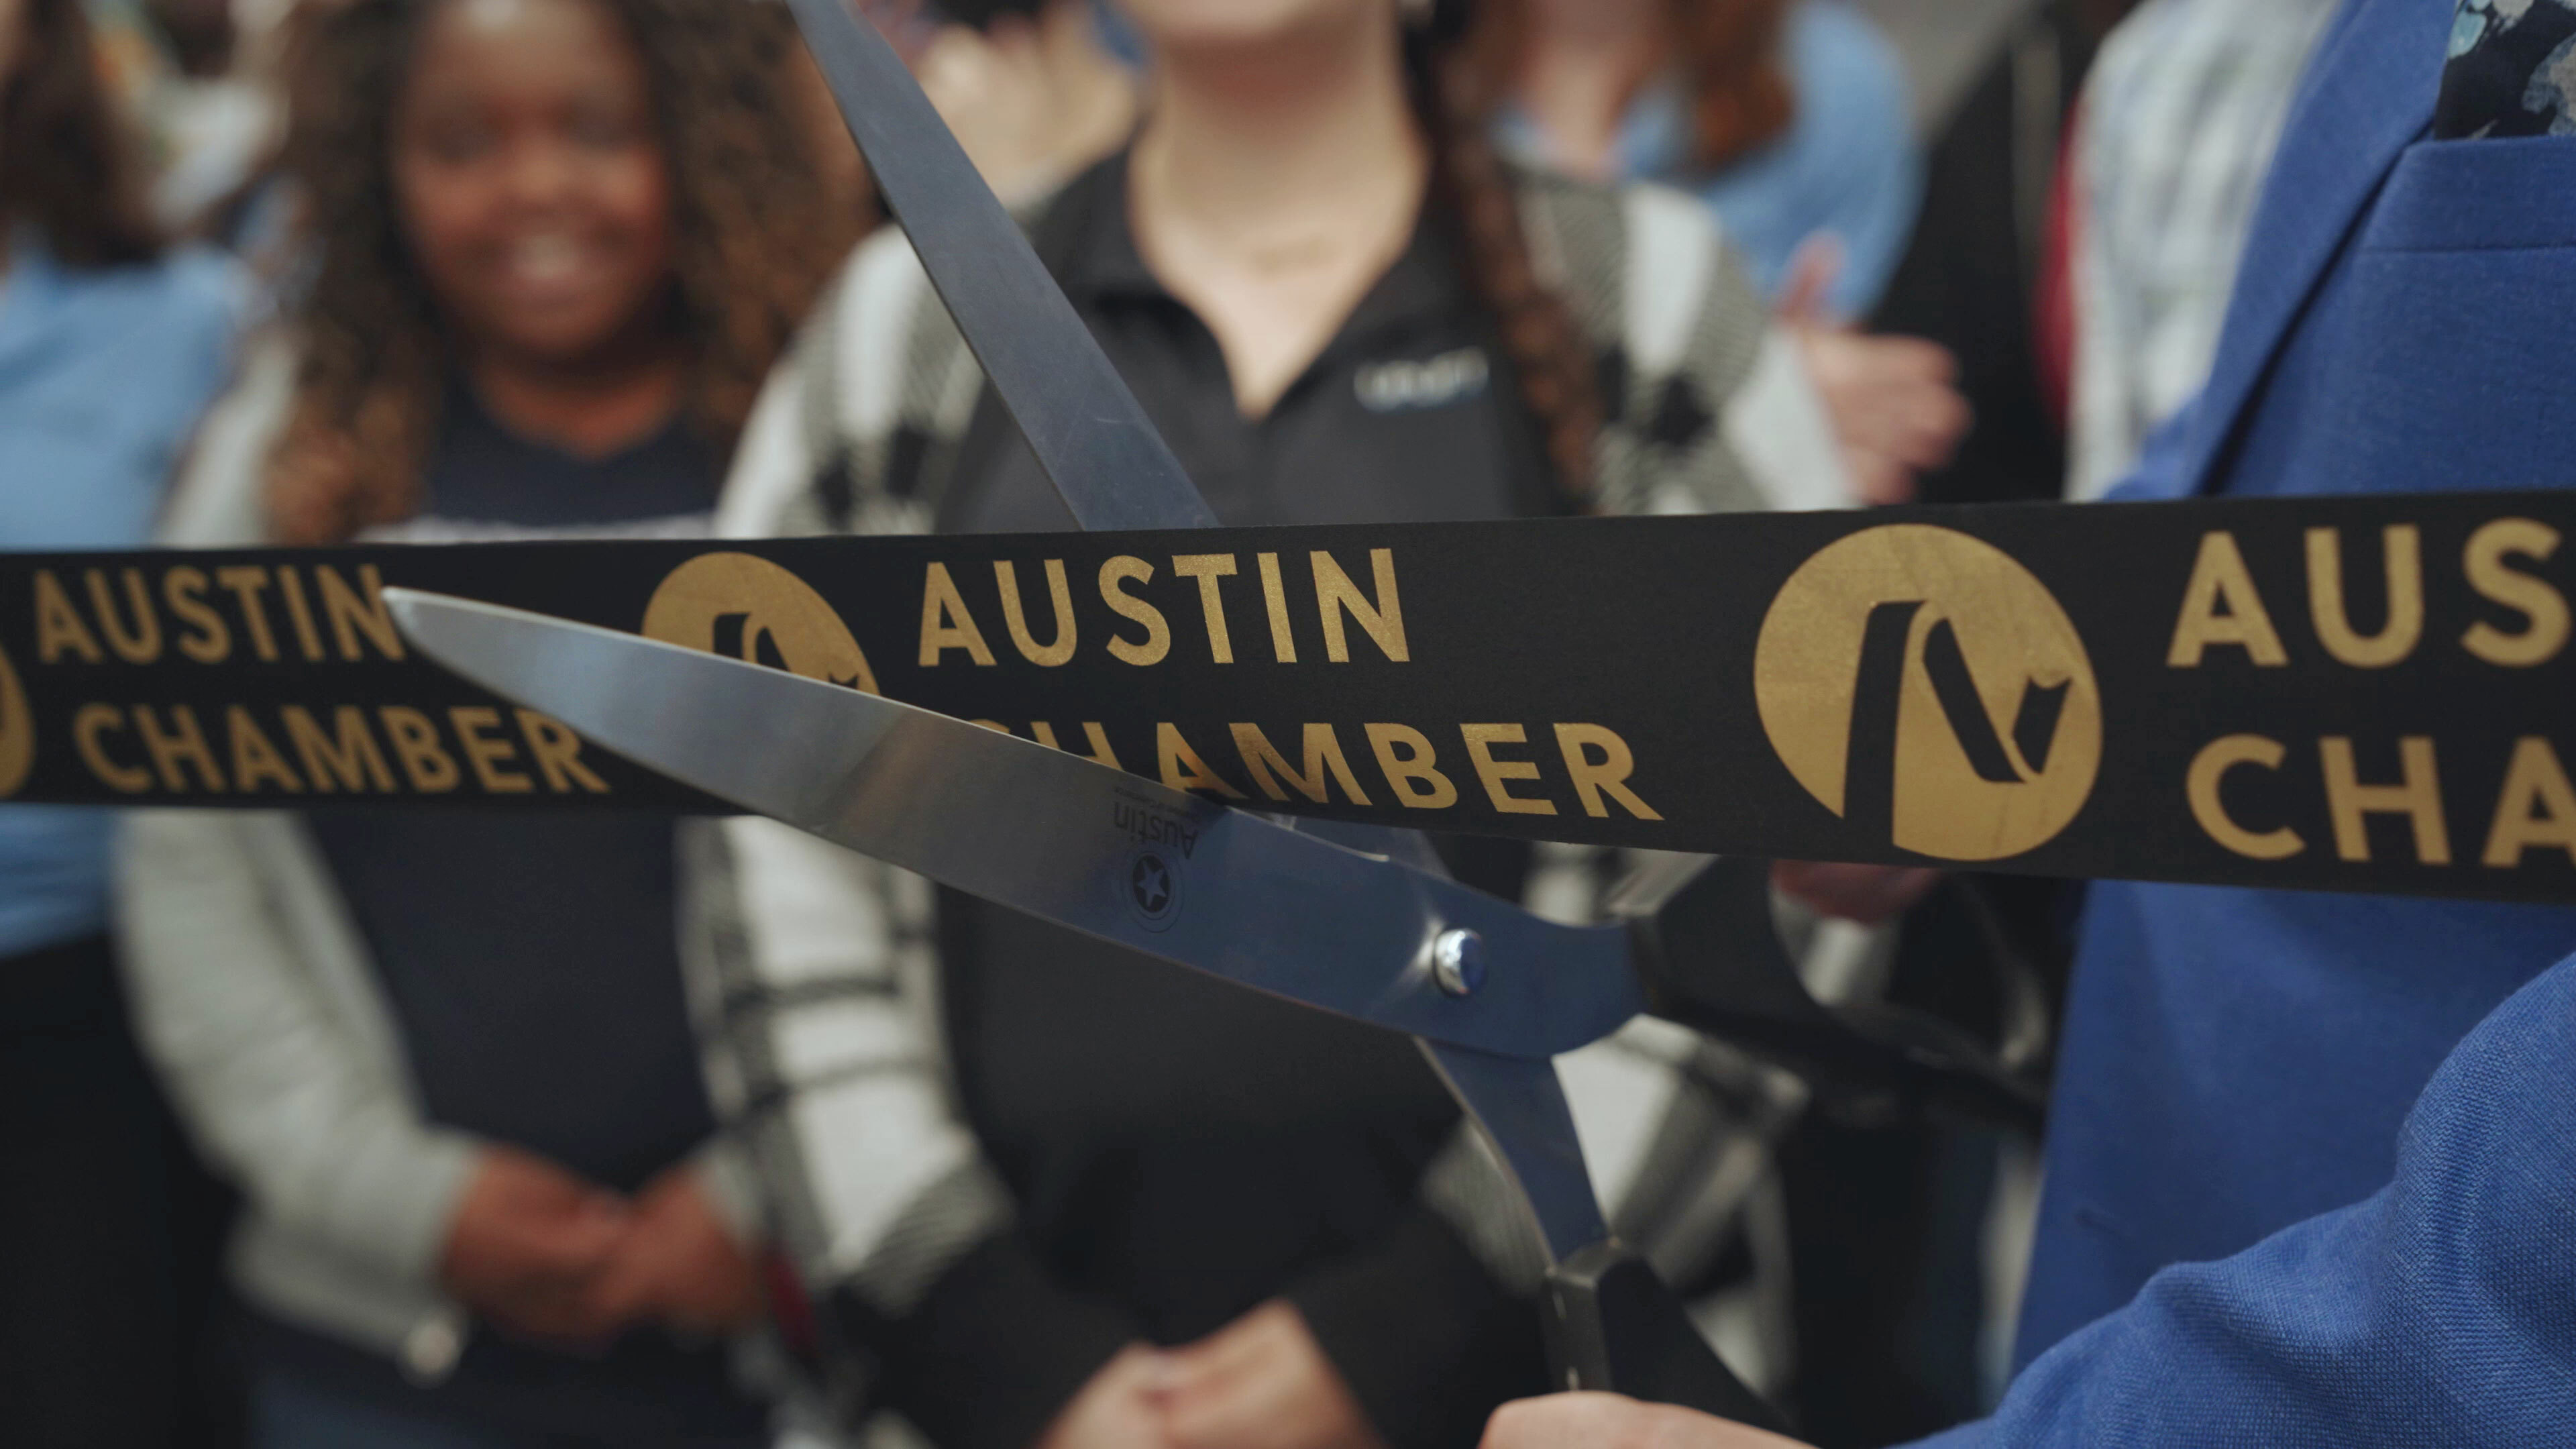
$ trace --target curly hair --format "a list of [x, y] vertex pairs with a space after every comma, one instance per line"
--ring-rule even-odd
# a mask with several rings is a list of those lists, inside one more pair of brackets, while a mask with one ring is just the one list
[[143, 203], [137, 160], [109, 102], [81, 0], [28, 0], [21, 18], [20, 53], [0, 89], [0, 221], [33, 226], [59, 261], [75, 267], [100, 267], [151, 261], [162, 245]]
[[[288, 542], [331, 542], [410, 513], [456, 352], [403, 231], [390, 164], [393, 115], [426, 20], [445, 0], [308, 0], [293, 23], [284, 60], [289, 123], [282, 161], [298, 189], [316, 264], [293, 312], [304, 356], [291, 416], [269, 470], [268, 498], [275, 531]], [[593, 0], [617, 17], [642, 58], [673, 183], [676, 308], [688, 351], [686, 413], [703, 433], [730, 446], [773, 362], [858, 229], [822, 182], [812, 131], [791, 102], [786, 70], [797, 42], [785, 7], [742, 0]]]

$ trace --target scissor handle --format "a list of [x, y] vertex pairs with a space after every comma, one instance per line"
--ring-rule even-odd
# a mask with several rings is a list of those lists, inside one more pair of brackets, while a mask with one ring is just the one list
[[1642, 1400], [1683, 1406], [1777, 1433], [1792, 1432], [1784, 1415], [1732, 1372], [1700, 1336], [1680, 1300], [1643, 1258], [1615, 1240], [1588, 1247], [1551, 1270], [1546, 1285], [1549, 1357], [1558, 1388], [1613, 1392]]
[[1869, 1003], [1831, 1009], [1811, 997], [1771, 924], [1770, 863], [1752, 859], [1675, 857], [1624, 886], [1611, 910], [1628, 922], [1633, 955], [1652, 1013], [1786, 1066], [1826, 1093], [1882, 1094], [2037, 1133], [2045, 1101], [2038, 1087], [2005, 1067], [1964, 1033], [1924, 1013]]

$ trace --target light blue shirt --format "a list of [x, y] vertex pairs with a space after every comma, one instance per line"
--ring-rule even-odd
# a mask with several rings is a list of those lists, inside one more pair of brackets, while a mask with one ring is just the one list
[[[0, 550], [131, 548], [147, 542], [168, 478], [199, 417], [225, 380], [248, 289], [235, 264], [209, 252], [179, 252], [154, 265], [82, 271], [63, 267], [24, 232], [12, 243], [5, 281], [0, 281]], [[106, 922], [111, 812], [86, 807], [0, 806], [0, 957], [17, 955], [102, 930]]]
[[[1910, 240], [1923, 191], [1922, 158], [1912, 128], [1904, 70], [1892, 46], [1868, 19], [1837, 0], [1807, 0], [1792, 10], [1784, 38], [1784, 57], [1795, 94], [1796, 114], [1787, 132], [1712, 176], [1693, 168], [1687, 98], [1677, 81], [1650, 86], [1632, 105], [1614, 145], [1614, 165], [1620, 177], [1658, 181], [1696, 193], [1716, 212], [1743, 265], [1766, 296], [1776, 297], [1801, 246], [1819, 233], [1835, 236], [1844, 250], [1844, 265], [1826, 296], [1827, 310], [1837, 318], [1860, 318], [1879, 302]], [[1498, 140], [1508, 153], [1534, 162], [1546, 151], [1528, 115], [1514, 109], [1501, 119]]]

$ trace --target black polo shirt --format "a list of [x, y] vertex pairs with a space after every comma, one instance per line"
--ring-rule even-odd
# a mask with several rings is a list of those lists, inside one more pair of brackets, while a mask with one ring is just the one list
[[[1228, 526], [1485, 520], [1557, 513], [1541, 430], [1525, 404], [1491, 317], [1465, 278], [1459, 241], [1437, 222], [1419, 226], [1405, 251], [1362, 299], [1342, 329], [1262, 419], [1243, 417], [1215, 334], [1153, 275], [1136, 247], [1127, 207], [1127, 162], [1122, 155], [1095, 167], [1058, 195], [1034, 230], [1034, 244], [1219, 519]], [[986, 389], [939, 510], [942, 531], [980, 533], [1070, 530], [1071, 517], [995, 396]]]
[[[1496, 1403], [1544, 1388], [1535, 1314], [1504, 1296], [1419, 1206], [1419, 1175], [1458, 1122], [1455, 1106], [1409, 1041], [1185, 971], [952, 892], [941, 903], [945, 1004], [961, 1095], [990, 1158], [1015, 1191], [1021, 1234], [952, 1270], [908, 1328], [905, 1342], [984, 1342], [1004, 1331], [1018, 1372], [1002, 1376], [969, 1353], [899, 1365], [889, 1393], [946, 1443], [993, 1449], [1043, 1423], [1092, 1369], [1131, 1336], [1186, 1343], [1272, 1297], [1291, 1297], [1395, 1449], [1470, 1443]], [[1127, 222], [1125, 161], [1115, 158], [1075, 181], [1034, 228], [1037, 248], [1220, 518], [1229, 525], [1492, 519], [1553, 511], [1544, 453], [1486, 314], [1462, 279], [1454, 239], [1427, 224], [1266, 418], [1242, 417], [1214, 334], [1145, 267]], [[938, 499], [943, 532], [1069, 530], [1070, 515], [988, 388]], [[1006, 1266], [1033, 1252], [1041, 1273]]]

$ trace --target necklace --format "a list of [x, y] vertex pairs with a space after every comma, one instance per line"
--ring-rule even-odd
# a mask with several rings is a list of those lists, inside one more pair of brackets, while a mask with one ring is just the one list
[[1254, 270], [1269, 272], [1307, 269], [1322, 265], [1334, 259], [1336, 238], [1331, 233], [1317, 233], [1312, 235], [1291, 240], [1254, 244], [1245, 249], [1244, 258]]

